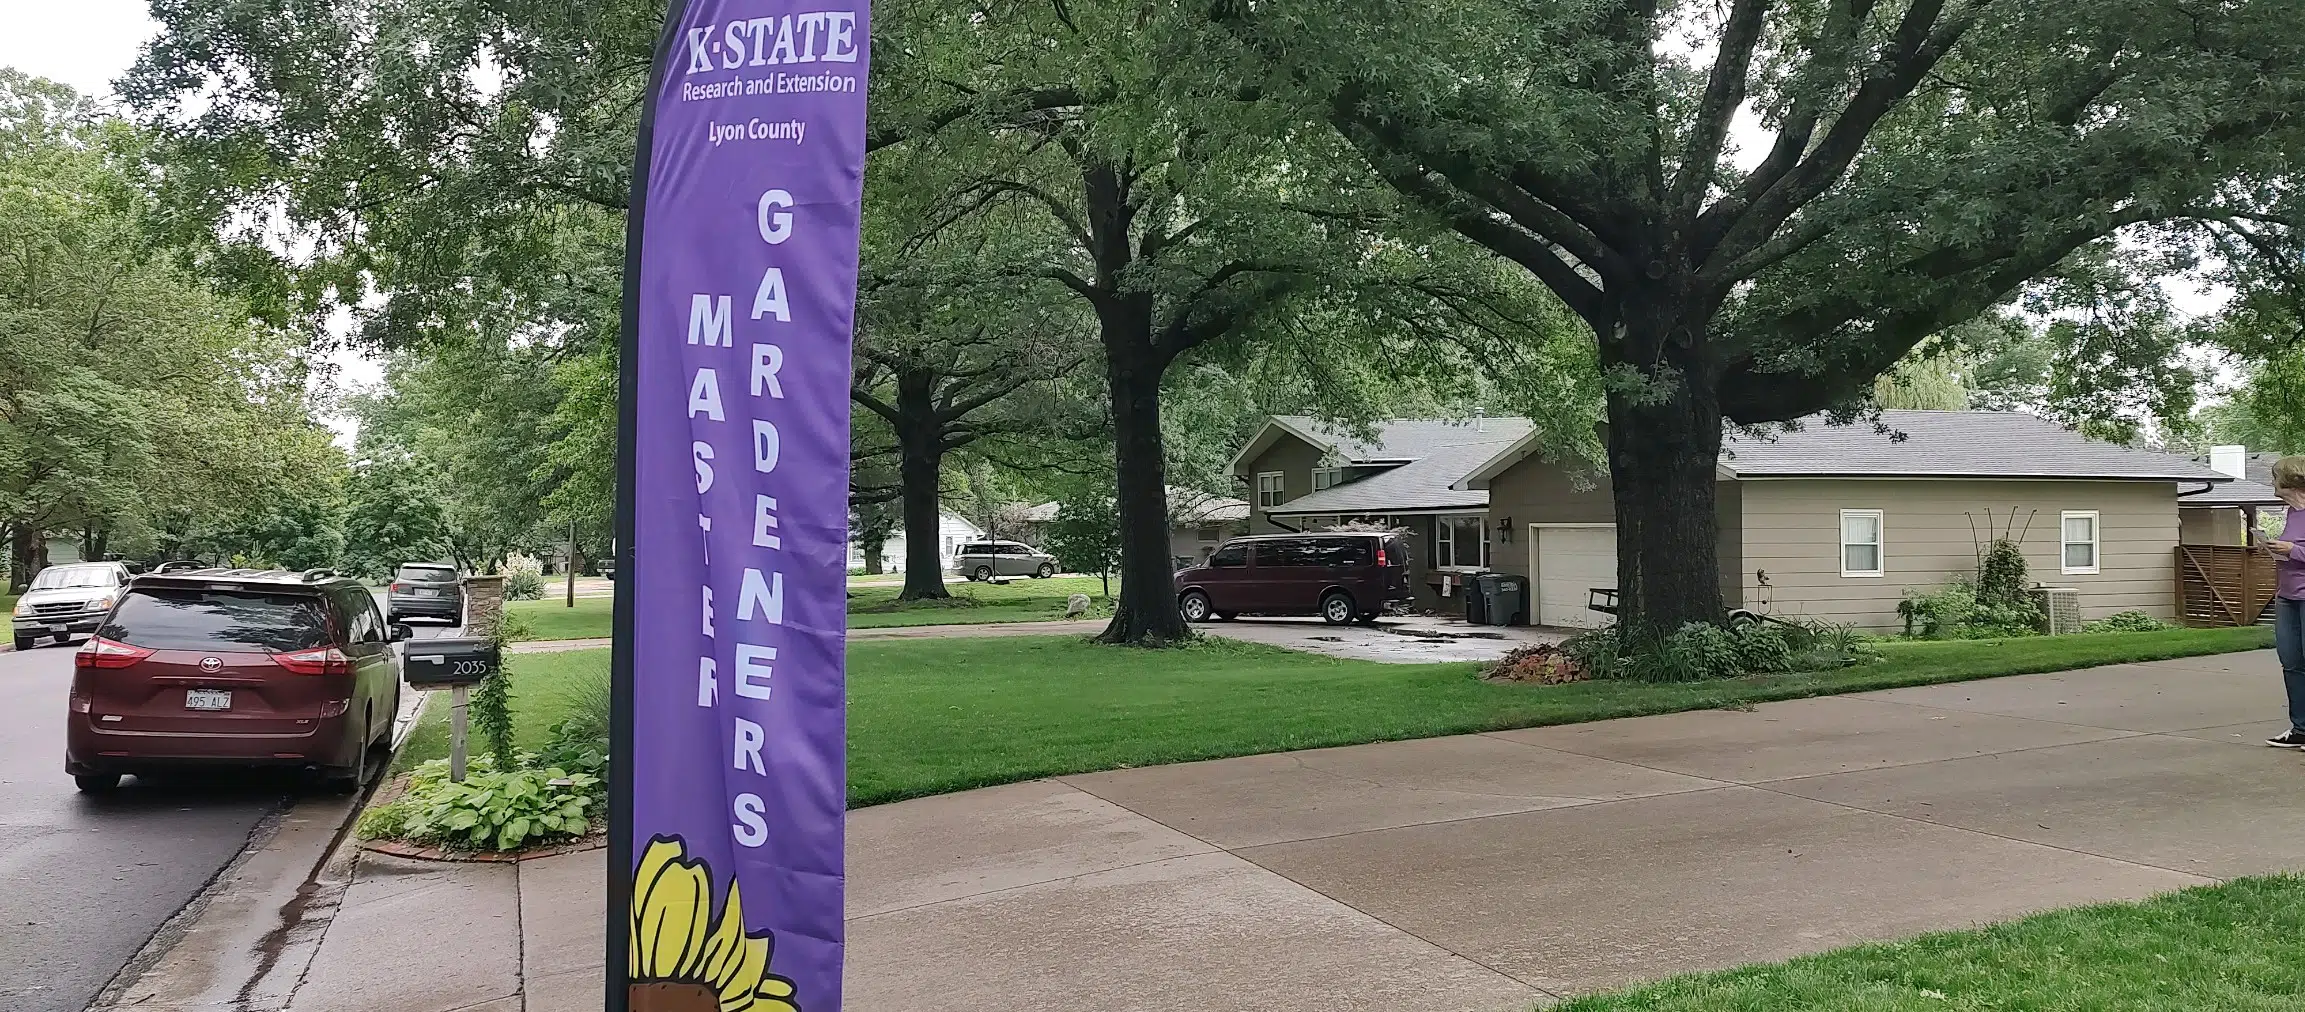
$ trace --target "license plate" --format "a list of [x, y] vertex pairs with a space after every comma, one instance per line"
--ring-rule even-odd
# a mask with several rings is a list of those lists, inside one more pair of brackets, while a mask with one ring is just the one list
[[190, 710], [222, 711], [231, 709], [231, 691], [221, 690], [192, 689], [187, 691], [185, 707]]
[[440, 591], [433, 589], [417, 588], [414, 592], [416, 596], [423, 597], [435, 597], [439, 596]]

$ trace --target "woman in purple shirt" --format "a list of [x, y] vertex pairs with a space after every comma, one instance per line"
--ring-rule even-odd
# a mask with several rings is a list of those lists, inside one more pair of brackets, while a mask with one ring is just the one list
[[2292, 728], [2267, 742], [2271, 746], [2305, 750], [2305, 456], [2287, 456], [2274, 463], [2272, 477], [2277, 496], [2288, 506], [2286, 523], [2280, 537], [2262, 541], [2262, 548], [2276, 560], [2277, 584], [2275, 646], [2283, 671]]

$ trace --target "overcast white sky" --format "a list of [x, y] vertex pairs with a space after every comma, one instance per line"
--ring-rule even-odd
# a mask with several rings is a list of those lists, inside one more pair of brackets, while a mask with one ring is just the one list
[[[0, 65], [56, 80], [88, 94], [113, 98], [112, 82], [129, 70], [144, 43], [157, 31], [158, 25], [149, 18], [145, 0], [0, 0]], [[339, 387], [367, 385], [382, 379], [381, 363], [356, 353], [338, 352], [327, 357], [336, 370]], [[353, 428], [344, 420], [330, 422], [348, 440]]]

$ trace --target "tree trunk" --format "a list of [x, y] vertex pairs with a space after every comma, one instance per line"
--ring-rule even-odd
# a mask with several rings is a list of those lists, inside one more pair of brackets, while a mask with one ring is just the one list
[[1121, 590], [1113, 619], [1098, 639], [1105, 643], [1162, 646], [1190, 639], [1191, 633], [1183, 619], [1174, 594], [1165, 485], [1165, 460], [1160, 415], [1160, 387], [1165, 365], [1149, 348], [1150, 343], [1131, 332], [1106, 343], [1116, 469], [1116, 502], [1119, 525]]
[[[1717, 371], [1708, 364], [1703, 338], [1691, 339], [1668, 324], [1650, 323], [1661, 336], [1643, 338], [1641, 322], [1628, 321], [1630, 332], [1618, 347], [1604, 347], [1604, 367], [1630, 365], [1631, 360], [1665, 364], [1639, 370], [1650, 382], [1648, 391], [1609, 391], [1607, 447], [1617, 523], [1618, 621], [1630, 640], [1664, 637], [1690, 622], [1718, 623], [1724, 618], [1718, 557], [1717, 474], [1722, 437]], [[1624, 356], [1627, 347], [1644, 351]]]
[[30, 524], [12, 525], [9, 532], [11, 571], [8, 575], [8, 585], [11, 593], [20, 593], [28, 586], [38, 567], [39, 546], [36, 531]]
[[882, 575], [884, 571], [884, 557], [885, 541], [876, 539], [861, 544], [865, 575]]
[[943, 434], [934, 414], [933, 383], [925, 373], [908, 373], [898, 376], [896, 433], [900, 446], [901, 513], [906, 543], [904, 582], [898, 601], [949, 598], [945, 585], [940, 550], [942, 508], [940, 498]]

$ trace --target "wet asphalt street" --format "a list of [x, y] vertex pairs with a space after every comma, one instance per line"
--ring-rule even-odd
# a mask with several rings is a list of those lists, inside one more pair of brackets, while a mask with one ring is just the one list
[[[302, 788], [290, 774], [259, 771], [222, 771], [146, 782], [133, 777], [109, 796], [82, 795], [63, 771], [65, 722], [75, 646], [48, 645], [26, 652], [0, 652], [0, 969], [0, 1008], [15, 1012], [80, 1012], [174, 912], [196, 897], [268, 817], [292, 804]], [[432, 625], [415, 627], [419, 637], [439, 636], [453, 629]]]
[[218, 775], [180, 782], [130, 783], [109, 796], [82, 796], [63, 772], [64, 733], [74, 648], [48, 645], [28, 652], [0, 652], [0, 967], [0, 1008], [40, 1012], [79, 1012], [169, 916], [191, 899], [241, 849], [253, 828], [290, 798], [292, 783], [280, 776]]

